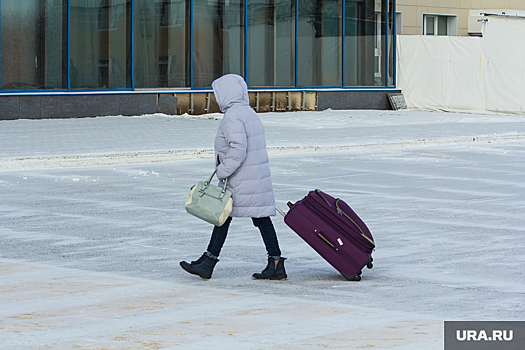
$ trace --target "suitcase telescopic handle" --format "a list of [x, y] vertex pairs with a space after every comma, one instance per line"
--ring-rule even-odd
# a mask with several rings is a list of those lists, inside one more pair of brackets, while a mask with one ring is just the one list
[[[286, 215], [286, 213], [278, 207], [276, 207], [277, 212], [281, 214], [284, 218]], [[287, 203], [288, 208], [290, 208], [294, 205], [290, 202]]]
[[314, 229], [314, 233], [324, 242], [332, 248], [337, 251], [338, 249], [331, 241], [324, 236], [323, 235], [321, 231], [315, 230]]

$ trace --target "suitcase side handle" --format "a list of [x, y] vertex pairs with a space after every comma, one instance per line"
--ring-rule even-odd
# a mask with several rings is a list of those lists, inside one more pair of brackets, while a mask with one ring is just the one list
[[314, 229], [314, 233], [324, 242], [332, 248], [337, 251], [339, 249], [336, 246], [325, 237], [323, 236], [321, 231], [315, 230]]

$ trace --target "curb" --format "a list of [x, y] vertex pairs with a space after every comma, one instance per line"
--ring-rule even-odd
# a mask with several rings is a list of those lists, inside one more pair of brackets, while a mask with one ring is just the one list
[[[214, 155], [214, 149], [185, 149], [181, 150], [147, 151], [100, 154], [69, 155], [59, 156], [5, 158], [0, 160], [0, 170], [39, 168], [81, 167], [90, 166], [142, 163], [163, 162], [194, 159], [212, 159]], [[525, 134], [480, 136], [438, 139], [425, 139], [388, 143], [383, 143], [325, 146], [276, 146], [267, 148], [270, 155], [302, 153], [329, 152], [369, 149], [380, 149], [399, 148], [426, 145], [434, 145], [480, 143], [519, 141], [525, 140]]]

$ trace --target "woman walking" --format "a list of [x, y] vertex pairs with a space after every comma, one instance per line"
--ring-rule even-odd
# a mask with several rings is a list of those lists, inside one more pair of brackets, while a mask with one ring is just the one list
[[224, 115], [219, 125], [214, 145], [217, 176], [221, 183], [227, 178], [227, 188], [232, 192], [233, 208], [230, 216], [223, 225], [219, 227], [215, 226], [206, 252], [197, 260], [190, 263], [183, 261], [179, 264], [184, 270], [205, 279], [210, 279], [227, 235], [229, 227], [233, 217], [252, 217], [253, 224], [260, 230], [268, 255], [268, 264], [263, 271], [252, 275], [253, 279], [265, 279], [278, 280], [287, 278], [282, 257], [274, 227], [270, 217], [276, 215], [276, 209], [263, 125], [256, 113], [249, 105], [247, 86], [242, 77], [234, 74], [228, 74], [212, 82], [213, 91], [219, 106]]

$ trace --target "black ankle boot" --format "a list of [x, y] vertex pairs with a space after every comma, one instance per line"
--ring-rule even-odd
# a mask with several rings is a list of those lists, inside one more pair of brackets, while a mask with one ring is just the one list
[[280, 258], [276, 267], [275, 264], [276, 259], [269, 257], [268, 260], [268, 264], [264, 270], [260, 273], [254, 273], [252, 276], [253, 279], [259, 279], [280, 280], [287, 278], [286, 272], [284, 266], [284, 261], [287, 258]]
[[188, 263], [184, 261], [180, 262], [180, 266], [189, 273], [197, 275], [204, 279], [210, 279], [212, 275], [213, 270], [216, 264], [219, 260], [211, 256], [206, 251], [198, 260]]

